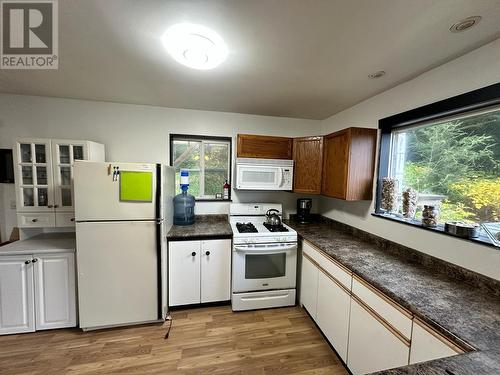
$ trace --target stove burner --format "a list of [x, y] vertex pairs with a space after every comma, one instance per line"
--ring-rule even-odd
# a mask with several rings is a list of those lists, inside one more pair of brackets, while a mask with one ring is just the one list
[[240, 234], [241, 233], [257, 233], [258, 231], [254, 224], [250, 223], [238, 223], [240, 222], [236, 223], [236, 226]]
[[289, 230], [284, 226], [282, 224], [278, 225], [273, 225], [275, 226], [265, 223], [262, 224], [271, 232], [288, 232]]

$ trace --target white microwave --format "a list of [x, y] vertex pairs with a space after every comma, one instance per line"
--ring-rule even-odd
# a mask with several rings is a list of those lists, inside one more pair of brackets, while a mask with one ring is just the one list
[[245, 190], [293, 190], [293, 168], [294, 164], [293, 160], [269, 159], [245, 158], [236, 158], [236, 189]]

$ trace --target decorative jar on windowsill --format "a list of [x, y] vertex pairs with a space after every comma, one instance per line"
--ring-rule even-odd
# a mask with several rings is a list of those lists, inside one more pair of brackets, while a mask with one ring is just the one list
[[380, 207], [388, 214], [394, 214], [397, 210], [398, 196], [398, 180], [392, 178], [386, 177], [382, 179], [381, 198], [381, 203]]
[[427, 227], [433, 228], [437, 227], [439, 219], [439, 213], [440, 215], [439, 208], [436, 206], [428, 205], [424, 205], [424, 208], [422, 214], [422, 226]]
[[418, 197], [418, 192], [412, 188], [408, 188], [402, 192], [402, 196], [403, 200], [402, 201], [402, 209], [404, 218], [410, 220], [414, 219], [417, 207]]

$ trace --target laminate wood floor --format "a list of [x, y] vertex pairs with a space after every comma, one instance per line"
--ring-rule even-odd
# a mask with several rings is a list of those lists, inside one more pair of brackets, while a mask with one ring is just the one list
[[78, 329], [51, 330], [19, 335], [0, 336], [0, 374], [206, 374], [276, 375], [283, 374], [322, 374], [343, 375], [348, 373], [307, 314], [299, 307], [232, 313], [230, 306], [219, 306], [173, 311], [173, 323], [169, 339], [164, 340], [167, 324], [148, 325], [83, 333]]

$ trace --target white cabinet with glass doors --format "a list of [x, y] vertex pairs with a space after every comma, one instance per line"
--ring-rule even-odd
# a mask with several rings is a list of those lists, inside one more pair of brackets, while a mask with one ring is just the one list
[[18, 226], [22, 228], [59, 227], [74, 226], [74, 214], [72, 182], [73, 178], [73, 165], [75, 160], [83, 160], [104, 161], [104, 145], [89, 141], [53, 139], [20, 139], [15, 142], [14, 149], [14, 155], [16, 190], [16, 199], [18, 219]]

